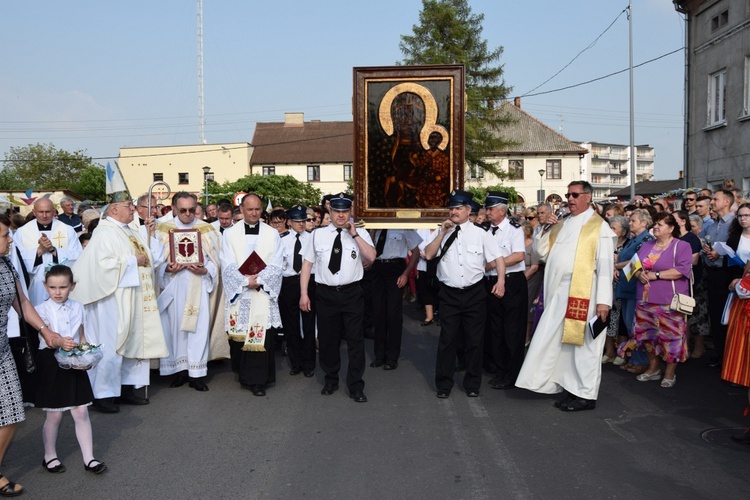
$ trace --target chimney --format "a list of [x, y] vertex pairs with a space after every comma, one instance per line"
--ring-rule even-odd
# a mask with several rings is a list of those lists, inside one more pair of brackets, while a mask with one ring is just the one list
[[515, 97], [514, 100], [514, 106], [518, 108], [519, 109], [521, 109], [521, 97]]
[[304, 113], [300, 112], [286, 112], [285, 115], [285, 119], [284, 126], [304, 126]]
[[683, 179], [684, 175], [684, 171], [682, 170], [679, 171], [679, 175], [678, 177], [679, 179]]

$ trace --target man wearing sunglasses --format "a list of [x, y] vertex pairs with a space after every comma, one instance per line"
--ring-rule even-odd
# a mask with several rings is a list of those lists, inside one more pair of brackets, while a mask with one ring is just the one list
[[[203, 392], [209, 389], [203, 379], [207, 374], [211, 318], [215, 315], [216, 303], [211, 296], [216, 293], [220, 244], [219, 234], [213, 226], [196, 217], [197, 199], [195, 195], [183, 191], [175, 194], [172, 200], [172, 211], [175, 215], [174, 220], [158, 224], [155, 236], [166, 247], [165, 262], [156, 271], [162, 291], [158, 300], [162, 323], [169, 350], [169, 356], [160, 360], [160, 372], [161, 376], [176, 375], [169, 386], [175, 388], [188, 383], [191, 388]], [[196, 256], [196, 262], [180, 263], [180, 257], [185, 258], [192, 254]], [[194, 235], [200, 238], [200, 244], [189, 238]]]
[[594, 317], [606, 322], [612, 300], [613, 258], [615, 236], [607, 224], [591, 207], [592, 187], [587, 181], [574, 181], [569, 184], [566, 195], [570, 216], [562, 220], [551, 214], [546, 222], [553, 224], [537, 236], [537, 248], [540, 258], [546, 262], [544, 281], [545, 309], [537, 327], [516, 384], [519, 387], [541, 393], [552, 394], [565, 391], [564, 397], [554, 405], [562, 411], [581, 411], [595, 408], [601, 377], [601, 356], [606, 335], [594, 336], [586, 323]]
[[693, 192], [686, 193], [682, 207], [684, 209], [690, 214], [695, 213], [696, 209], [696, 204], [698, 193]]

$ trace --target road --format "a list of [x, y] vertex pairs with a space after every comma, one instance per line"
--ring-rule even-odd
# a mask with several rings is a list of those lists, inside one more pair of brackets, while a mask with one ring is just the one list
[[[657, 382], [638, 383], [633, 376], [610, 365], [605, 367], [598, 405], [594, 411], [563, 413], [551, 406], [555, 398], [521, 390], [499, 391], [489, 388], [486, 376], [479, 398], [467, 398], [457, 383], [449, 399], [437, 400], [433, 386], [434, 362], [439, 326], [420, 327], [419, 314], [412, 305], [406, 305], [404, 345], [400, 366], [395, 371], [367, 368], [365, 373], [367, 404], [353, 403], [343, 385], [333, 396], [320, 396], [323, 377], [318, 368], [315, 378], [291, 377], [285, 357], [277, 356], [278, 382], [260, 399], [238, 385], [227, 363], [209, 370], [209, 392], [199, 393], [187, 387], [169, 388], [169, 379], [153, 375], [149, 406], [125, 407], [116, 415], [91, 412], [96, 456], [107, 463], [110, 471], [98, 477], [84, 471], [70, 416], [65, 417], [58, 441], [58, 454], [69, 470], [62, 475], [49, 474], [42, 468], [41, 411], [32, 409], [18, 431], [1, 471], [27, 488], [26, 498], [265, 498], [358, 499], [407, 498], [411, 499], [582, 498], [744, 498], [749, 488], [750, 447], [731, 443], [729, 436], [750, 424], [742, 415], [747, 391], [721, 382], [717, 372], [696, 359], [678, 367], [678, 384], [672, 389], [662, 389]], [[368, 365], [372, 358], [372, 341], [367, 341]]]

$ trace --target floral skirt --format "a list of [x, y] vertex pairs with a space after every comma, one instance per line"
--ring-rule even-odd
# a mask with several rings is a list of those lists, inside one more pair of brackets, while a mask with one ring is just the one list
[[634, 337], [631, 341], [637, 346], [643, 347], [647, 352], [651, 352], [663, 358], [666, 363], [684, 362], [687, 358], [687, 322], [684, 314], [674, 311], [667, 305], [654, 304], [638, 301], [636, 305], [634, 331]]
[[746, 300], [735, 300], [730, 313], [721, 378], [730, 382], [749, 387], [750, 385], [750, 299]]

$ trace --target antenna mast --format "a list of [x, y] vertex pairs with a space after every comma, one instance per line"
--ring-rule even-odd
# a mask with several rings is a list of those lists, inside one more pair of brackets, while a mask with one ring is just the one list
[[203, 15], [202, 0], [197, 0], [197, 33], [198, 55], [198, 95], [199, 117], [199, 131], [201, 144], [206, 144], [207, 142], [205, 138], [205, 120], [204, 97], [203, 68]]

